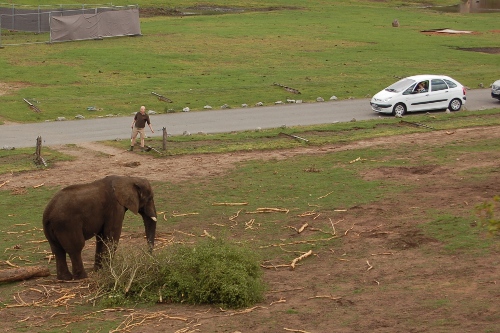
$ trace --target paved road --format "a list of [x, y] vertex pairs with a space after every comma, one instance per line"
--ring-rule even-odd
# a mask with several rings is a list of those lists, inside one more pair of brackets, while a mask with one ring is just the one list
[[[353, 119], [364, 120], [379, 118], [379, 114], [373, 112], [369, 105], [369, 98], [318, 103], [302, 104], [291, 104], [263, 107], [259, 107], [175, 113], [156, 115], [152, 115], [151, 120], [156, 134], [152, 135], [146, 127], [147, 136], [162, 136], [162, 128], [165, 127], [169, 135], [181, 135], [186, 131], [193, 134], [198, 132], [213, 133], [271, 128], [275, 128], [284, 125], [289, 126], [323, 124], [337, 122], [346, 122]], [[0, 147], [13, 147], [18, 148], [35, 146], [37, 137], [42, 136], [44, 146], [64, 144], [75, 144], [87, 142], [130, 138], [132, 117], [103, 118], [84, 120], [58, 121], [17, 125], [0, 125]], [[500, 108], [500, 103], [491, 98], [489, 89], [468, 90], [466, 108], [470, 111], [495, 108]]]

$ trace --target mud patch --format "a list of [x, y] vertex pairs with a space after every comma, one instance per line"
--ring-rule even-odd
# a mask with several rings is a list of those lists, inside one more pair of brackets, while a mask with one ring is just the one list
[[465, 51], [469, 51], [482, 53], [495, 54], [500, 54], [500, 47], [478, 47], [476, 48], [458, 48], [458, 50]]
[[201, 15], [210, 15], [233, 14], [248, 12], [273, 11], [284, 10], [290, 10], [301, 9], [293, 6], [277, 6], [261, 8], [228, 7], [226, 6], [211, 6], [202, 5], [198, 6], [183, 8], [152, 7], [140, 8], [140, 16], [143, 17], [168, 16], [178, 16]]
[[4, 82], [0, 82], [0, 96], [7, 95], [18, 90], [28, 86], [30, 86], [26, 83], [20, 82], [8, 83]]
[[388, 244], [388, 248], [395, 250], [404, 250], [408, 249], [417, 248], [423, 245], [430, 243], [437, 243], [438, 241], [433, 238], [425, 236], [422, 231], [415, 229], [404, 232], [404, 233], [400, 234], [396, 234], [398, 235], [392, 239], [389, 239]]

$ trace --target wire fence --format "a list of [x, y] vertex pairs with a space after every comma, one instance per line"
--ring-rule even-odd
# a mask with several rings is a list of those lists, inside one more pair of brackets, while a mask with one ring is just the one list
[[[52, 16], [66, 16], [86, 14], [96, 14], [121, 8], [123, 6], [115, 6], [111, 3], [107, 4], [73, 4], [43, 5], [33, 6], [16, 4], [0, 3], [0, 47], [11, 45], [38, 43], [46, 43], [50, 42], [50, 21]], [[24, 34], [21, 39], [17, 38], [9, 38], [15, 36], [19, 32], [32, 33], [30, 34]], [[136, 8], [139, 6], [126, 6]]]

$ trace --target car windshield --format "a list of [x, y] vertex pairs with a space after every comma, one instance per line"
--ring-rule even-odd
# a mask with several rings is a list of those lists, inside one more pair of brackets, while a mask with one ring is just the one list
[[411, 79], [405, 78], [393, 84], [385, 89], [385, 91], [393, 92], [398, 93], [405, 90], [410, 86], [414, 84], [416, 81]]

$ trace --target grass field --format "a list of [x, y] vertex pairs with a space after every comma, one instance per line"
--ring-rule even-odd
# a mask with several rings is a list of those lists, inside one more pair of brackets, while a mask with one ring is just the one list
[[[445, 13], [422, 8], [421, 2], [338, 1], [334, 2], [312, 1], [269, 1], [261, 2], [221, 1], [211, 5], [250, 9], [242, 13], [214, 15], [141, 17], [142, 36], [50, 44], [23, 44], [33, 40], [46, 37], [29, 33], [2, 31], [2, 44], [21, 44], [1, 48], [0, 70], [2, 74], [0, 85], [9, 92], [0, 96], [0, 121], [37, 122], [63, 116], [70, 120], [80, 114], [88, 118], [109, 115], [130, 115], [141, 103], [160, 113], [181, 111], [185, 107], [201, 111], [207, 104], [216, 109], [225, 104], [231, 107], [239, 107], [244, 103], [252, 106], [259, 101], [267, 105], [289, 98], [315, 102], [317, 97], [329, 98], [334, 95], [341, 99], [366, 97], [372, 95], [398, 78], [419, 73], [444, 73], [475, 89], [480, 84], [487, 86], [497, 79], [498, 55], [459, 50], [474, 47], [493, 47], [497, 45], [498, 34], [495, 30], [499, 15], [459, 14]], [[475, 32], [469, 35], [428, 35], [419, 31], [441, 27]], [[171, 8], [187, 8], [197, 2], [173, 2], [167, 4]], [[37, 114], [29, 109], [23, 98], [33, 101], [43, 111]], [[143, 8], [164, 6], [160, 1], [137, 2]], [[164, 103], [152, 95], [153, 91], [172, 99], [173, 103]], [[299, 90], [299, 96], [274, 85], [274, 82]], [[397, 18], [401, 25], [396, 29], [390, 25]], [[451, 4], [451, 1], [434, 1], [438, 5]], [[88, 111], [87, 107], [95, 107], [99, 111]], [[36, 5], [41, 2], [28, 1], [26, 3]]]

